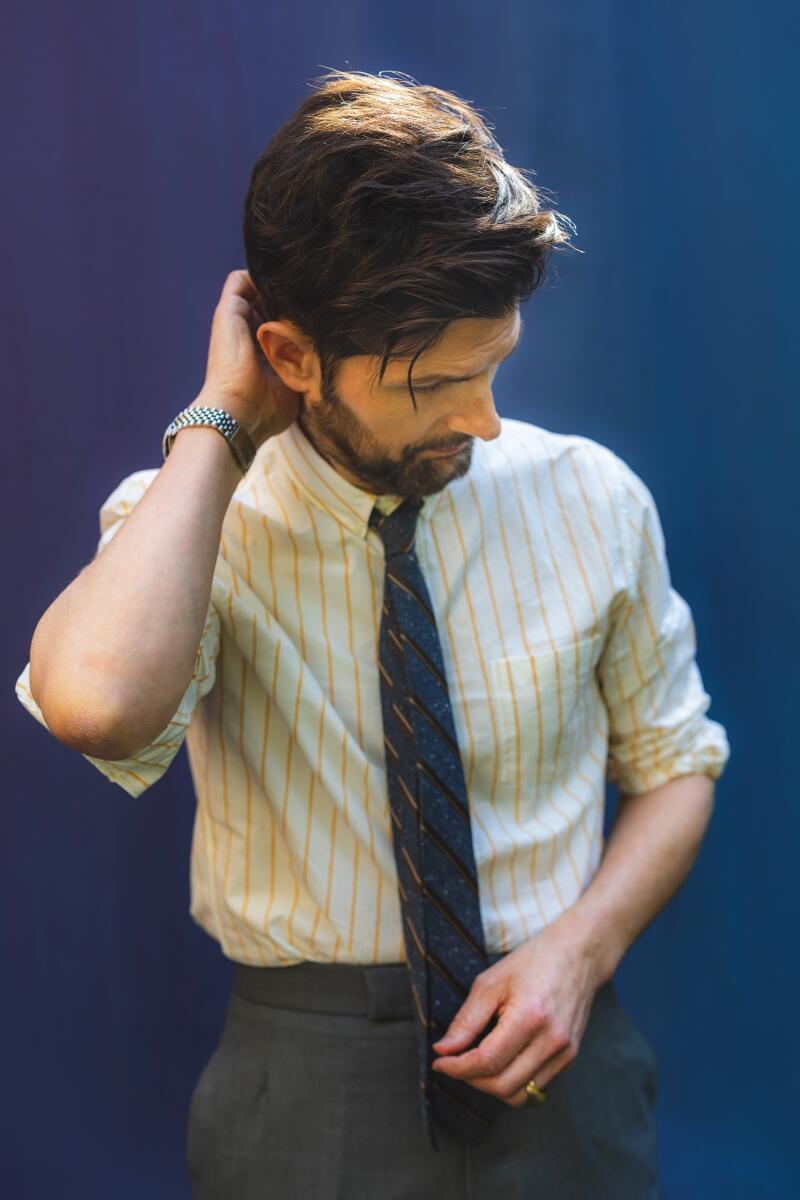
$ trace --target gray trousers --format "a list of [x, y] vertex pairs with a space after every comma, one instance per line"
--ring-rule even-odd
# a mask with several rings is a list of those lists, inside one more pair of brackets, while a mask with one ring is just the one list
[[505, 1106], [480, 1142], [468, 1144], [437, 1122], [439, 1152], [432, 1149], [424, 1133], [420, 1108], [415, 1022], [406, 963], [368, 966], [306, 962], [292, 967], [262, 968], [237, 965], [220, 1040], [194, 1086], [188, 1114], [186, 1161], [194, 1200], [542, 1200], [658, 1200], [655, 1119], [657, 1062], [651, 1047], [621, 1003], [612, 979], [597, 991], [576, 1060], [546, 1084], [547, 1101], [518, 1108]]

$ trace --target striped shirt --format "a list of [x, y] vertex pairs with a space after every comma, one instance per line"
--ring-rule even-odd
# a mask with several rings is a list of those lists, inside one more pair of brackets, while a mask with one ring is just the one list
[[[612, 450], [585, 436], [559, 433], [506, 416], [497, 439], [475, 439], [469, 471], [423, 501], [414, 544], [434, 608], [467, 786], [487, 953], [504, 953], [530, 938], [579, 898], [596, 872], [602, 854], [606, 778], [624, 794], [644, 792], [687, 772], [719, 777], [730, 754], [725, 728], [705, 715], [710, 703], [697, 666], [695, 629], [689, 605], [671, 586], [662, 530], [653, 496], [638, 475]], [[296, 423], [260, 445], [255, 461], [234, 492], [225, 516], [206, 620], [191, 681], [171, 722], [151, 744], [122, 762], [83, 757], [135, 798], [161, 778], [185, 739], [196, 802], [191, 854], [191, 915], [235, 962], [286, 966], [299, 961], [389, 963], [405, 959], [385, 764], [377, 651], [385, 564], [382, 541], [368, 523], [373, 505], [389, 513], [403, 498], [369, 493], [350, 482], [320, 455]], [[155, 468], [136, 471], [120, 483], [100, 509], [100, 554], [158, 473]], [[18, 699], [47, 728], [29, 689], [29, 663], [15, 684]]]

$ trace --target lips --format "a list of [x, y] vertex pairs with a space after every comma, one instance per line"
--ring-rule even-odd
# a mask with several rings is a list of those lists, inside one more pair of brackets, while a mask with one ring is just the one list
[[445, 455], [445, 454], [450, 455], [454, 454], [466, 448], [469, 442], [463, 442], [457, 446], [444, 449], [431, 449], [432, 454], [433, 453]]

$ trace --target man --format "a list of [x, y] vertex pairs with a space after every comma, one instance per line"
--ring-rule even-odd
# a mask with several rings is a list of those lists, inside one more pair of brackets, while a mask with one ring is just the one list
[[[368, 335], [404, 318], [349, 272], [345, 283], [317, 270], [285, 277], [314, 297], [330, 285], [343, 313], [355, 287], [365, 351], [331, 324], [337, 312], [319, 306], [292, 320], [301, 300], [285, 291], [269, 239], [278, 212], [267, 192], [281, 180], [296, 226], [330, 257], [330, 229], [311, 228], [296, 206], [318, 201], [274, 168], [282, 153], [302, 172], [314, 167], [308, 114], [324, 112], [328, 150], [332, 98], [354, 106], [358, 131], [407, 97], [390, 81], [341, 74], [300, 110], [305, 123], [277, 136], [251, 180], [246, 237], [250, 269], [229, 274], [214, 316], [205, 386], [166, 438], [164, 466], [129, 475], [102, 506], [99, 553], [42, 616], [16, 692], [36, 718], [134, 796], [160, 778], [186, 737], [198, 805], [192, 849], [192, 914], [238, 966], [222, 1037], [193, 1091], [187, 1159], [195, 1198], [464, 1196], [655, 1197], [655, 1055], [617, 999], [612, 977], [624, 953], [688, 875], [712, 811], [714, 785], [730, 753], [723, 727], [707, 718], [690, 608], [672, 588], [654, 497], [628, 465], [596, 441], [497, 416], [491, 384], [523, 333], [518, 301], [494, 293], [555, 223], [535, 207], [497, 224], [493, 256], [479, 262], [486, 312], [448, 292], [425, 291], [440, 331], [415, 355], [386, 356]], [[339, 220], [361, 239], [349, 171], [342, 171]], [[620, 808], [606, 846], [602, 837], [605, 778], [620, 786]], [[387, 279], [361, 245], [357, 269]], [[415, 287], [432, 268], [414, 254]], [[462, 219], [474, 237], [475, 210], [465, 203]], [[395, 178], [386, 211], [402, 208]], [[409, 245], [395, 228], [390, 257]], [[300, 258], [287, 226], [280, 242]], [[422, 310], [418, 293], [404, 336]], [[533, 237], [521, 248], [521, 219]]]

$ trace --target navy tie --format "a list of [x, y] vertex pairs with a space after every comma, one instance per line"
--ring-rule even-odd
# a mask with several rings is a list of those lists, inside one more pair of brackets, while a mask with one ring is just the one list
[[[413, 544], [421, 501], [406, 499], [387, 517], [375, 505], [369, 523], [381, 536], [385, 551], [384, 597], [378, 653], [385, 753], [394, 851], [397, 867], [406, 954], [416, 1018], [423, 1126], [434, 1150], [439, 1150], [433, 1117], [445, 1123], [463, 1139], [474, 1142], [487, 1130], [503, 1101], [462, 1081], [432, 1070], [432, 1043], [443, 1037], [454, 1015], [466, 999], [475, 977], [489, 966], [484, 940], [466, 783], [457, 741], [434, 612]], [[496, 1023], [496, 1015], [468, 1048], [473, 1048]]]

